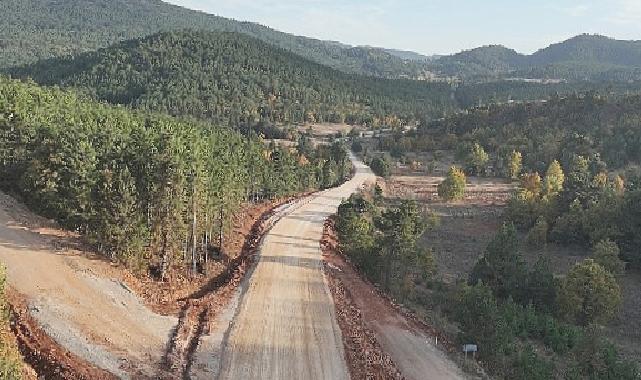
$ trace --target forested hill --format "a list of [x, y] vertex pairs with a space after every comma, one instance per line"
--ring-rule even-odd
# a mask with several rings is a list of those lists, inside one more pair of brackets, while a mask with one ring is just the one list
[[407, 80], [389, 80], [346, 74], [312, 62], [291, 53], [238, 33], [226, 33], [183, 31], [162, 33], [138, 40], [126, 41], [111, 47], [69, 58], [47, 60], [13, 71], [13, 76], [29, 76], [41, 84], [69, 86], [81, 88], [92, 96], [113, 103], [130, 105], [138, 108], [163, 112], [173, 115], [186, 115], [236, 126], [243, 123], [320, 121], [394, 125], [396, 117], [409, 121], [438, 116], [456, 108], [449, 85]]
[[576, 80], [617, 81], [641, 80], [641, 41], [623, 41], [597, 35], [581, 35], [540, 50], [531, 55], [523, 55], [502, 46], [487, 46], [440, 58], [434, 64], [434, 69], [448, 75], [455, 75], [467, 80], [485, 80], [508, 76], [532, 78]]
[[460, 142], [477, 142], [490, 151], [505, 155], [515, 150], [523, 153], [523, 162], [527, 169], [543, 172], [548, 164], [556, 159], [568, 166], [574, 156], [597, 157], [599, 162], [602, 160], [612, 168], [620, 168], [641, 163], [641, 96], [637, 95], [624, 97], [603, 96], [594, 94], [560, 98], [555, 98], [543, 103], [495, 105], [473, 109], [464, 114], [458, 114], [432, 123], [419, 130], [418, 135], [445, 136], [455, 136]]
[[493, 45], [473, 49], [465, 51], [449, 56], [442, 57], [436, 61], [441, 73], [450, 76], [457, 76], [462, 78], [489, 77], [498, 76], [499, 74], [509, 72], [523, 65], [526, 57], [511, 49], [498, 45]]
[[392, 78], [406, 77], [417, 78], [425, 71], [424, 65], [418, 62], [407, 62], [380, 49], [356, 48], [329, 41], [324, 41], [283, 33], [257, 24], [232, 20], [168, 4], [158, 0], [1, 0], [0, 5], [0, 67], [7, 67], [31, 63], [41, 59], [72, 55], [108, 46], [120, 41], [142, 37], [160, 32], [186, 29], [237, 32], [249, 35], [317, 62], [345, 72]]

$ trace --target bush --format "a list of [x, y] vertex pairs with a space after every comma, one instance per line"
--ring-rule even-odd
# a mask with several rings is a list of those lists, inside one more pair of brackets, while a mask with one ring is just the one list
[[518, 251], [519, 244], [516, 230], [513, 224], [506, 222], [494, 238], [489, 244], [484, 255], [475, 265], [470, 275], [470, 284], [475, 285], [481, 282], [489, 287], [497, 298], [502, 299], [506, 299], [509, 297], [520, 300], [523, 298], [527, 273], [526, 265]]
[[383, 157], [374, 157], [370, 163], [370, 166], [372, 170], [377, 176], [386, 178], [391, 175], [391, 163], [388, 158], [383, 156]]
[[363, 148], [362, 144], [358, 141], [353, 141], [351, 146], [351, 150], [356, 153], [358, 153], [362, 152]]
[[516, 357], [513, 364], [513, 370], [510, 379], [519, 380], [547, 380], [553, 378], [554, 366], [552, 363], [539, 357], [531, 347], [526, 347], [523, 351], [519, 352]]
[[22, 364], [20, 355], [15, 344], [15, 340], [9, 329], [8, 322], [8, 309], [5, 298], [4, 291], [5, 283], [6, 279], [4, 269], [1, 265], [0, 267], [0, 379], [5, 380], [18, 380], [22, 378]]
[[459, 324], [461, 331], [459, 339], [462, 344], [470, 343], [479, 345], [479, 357], [489, 359], [501, 356], [509, 351], [509, 348], [513, 342], [513, 336], [509, 325], [502, 316], [497, 301], [489, 287], [482, 284], [464, 288], [459, 296], [455, 312], [455, 319]]
[[530, 230], [527, 235], [526, 240], [527, 244], [531, 247], [536, 248], [544, 248], [547, 243], [547, 235], [549, 228], [547, 221], [543, 217], [539, 217], [535, 225]]
[[621, 380], [641, 380], [641, 373], [637, 364], [633, 362], [623, 359], [618, 353], [615, 347], [592, 332], [583, 338], [573, 353], [574, 359], [569, 368], [566, 377], [567, 380], [581, 380], [585, 379], [596, 380], [604, 379]]

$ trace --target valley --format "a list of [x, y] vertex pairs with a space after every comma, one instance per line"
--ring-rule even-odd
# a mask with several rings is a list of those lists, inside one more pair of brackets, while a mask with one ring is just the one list
[[411, 380], [641, 380], [641, 301], [641, 42], [631, 39], [638, 34], [636, 5], [624, 0], [566, 9], [550, 2], [465, 4], [390, 2], [199, 1], [197, 5], [186, 0], [3, 0], [0, 4], [0, 380], [376, 379]]

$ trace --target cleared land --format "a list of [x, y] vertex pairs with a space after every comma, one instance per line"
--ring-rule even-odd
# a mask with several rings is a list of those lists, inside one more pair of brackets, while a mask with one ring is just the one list
[[124, 284], [116, 280], [101, 277], [98, 273], [109, 273], [109, 264], [100, 260], [93, 260], [75, 250], [57, 249], [60, 231], [53, 229], [47, 221], [34, 216], [11, 197], [0, 193], [0, 260], [6, 265], [10, 286], [26, 298], [29, 312], [48, 335], [64, 348], [81, 358], [122, 378], [153, 377], [165, 350], [165, 346], [177, 319], [158, 315], [149, 310]]

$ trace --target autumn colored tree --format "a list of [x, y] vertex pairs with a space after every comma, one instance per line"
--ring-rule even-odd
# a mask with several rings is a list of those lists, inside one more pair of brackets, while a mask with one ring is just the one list
[[517, 151], [513, 151], [509, 156], [507, 166], [507, 170], [508, 178], [515, 180], [519, 178], [522, 170], [522, 163], [523, 159], [521, 153]]
[[559, 162], [555, 160], [550, 165], [547, 170], [545, 177], [543, 186], [544, 194], [548, 196], [558, 194], [563, 190], [563, 186], [565, 181], [565, 176], [561, 166]]
[[476, 175], [484, 174], [487, 168], [487, 165], [489, 161], [489, 155], [481, 145], [476, 142], [472, 147], [468, 155], [466, 165], [471, 172]]

